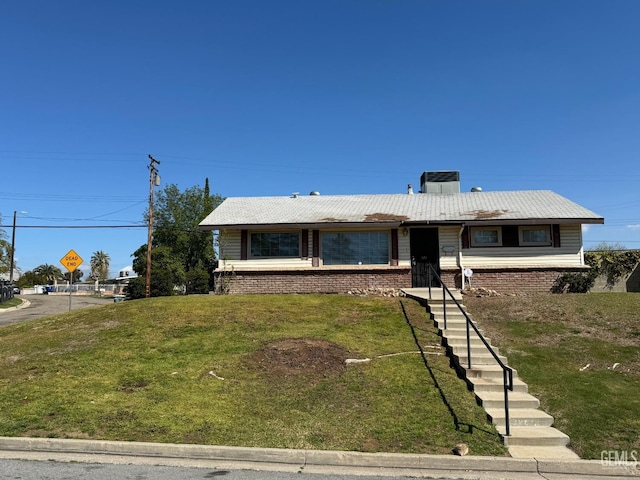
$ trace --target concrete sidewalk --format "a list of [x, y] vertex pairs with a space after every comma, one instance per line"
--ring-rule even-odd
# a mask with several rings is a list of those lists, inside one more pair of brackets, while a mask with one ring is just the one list
[[540, 478], [550, 480], [588, 479], [609, 480], [627, 478], [640, 478], [640, 466], [634, 464], [624, 465], [604, 465], [598, 460], [546, 460], [467, 456], [375, 453], [215, 446], [62, 439], [0, 437], [0, 458], [32, 460], [43, 460], [176, 466], [313, 473], [425, 478], [495, 480], [500, 479], [519, 480]]

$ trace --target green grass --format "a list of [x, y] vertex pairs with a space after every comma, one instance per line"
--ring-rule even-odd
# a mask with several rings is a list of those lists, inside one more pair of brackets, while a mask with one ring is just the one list
[[631, 451], [640, 448], [640, 294], [593, 293], [591, 294], [541, 295], [522, 297], [465, 298], [464, 303], [494, 345], [507, 355], [510, 365], [517, 369], [520, 377], [529, 385], [529, 391], [541, 400], [541, 408], [555, 417], [555, 426], [570, 436], [572, 448], [583, 458], [599, 459], [603, 450]]
[[[448, 454], [457, 442], [466, 442], [474, 455], [506, 455], [506, 451], [492, 424], [449, 364], [425, 310], [410, 299], [329, 295], [274, 295], [266, 296], [189, 296], [131, 301], [87, 309], [0, 328], [0, 435], [75, 438], [313, 449]], [[345, 365], [345, 358], [371, 358], [371, 362]], [[420, 356], [416, 340], [426, 353]]]
[[5, 302], [0, 303], [0, 310], [18, 306], [22, 303], [21, 299], [17, 297], [15, 297]]

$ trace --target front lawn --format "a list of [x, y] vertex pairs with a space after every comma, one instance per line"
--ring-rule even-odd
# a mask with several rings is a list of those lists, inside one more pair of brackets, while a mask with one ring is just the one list
[[592, 293], [588, 294], [543, 295], [510, 297], [481, 297], [465, 296], [464, 303], [477, 323], [508, 358], [509, 363], [529, 386], [530, 392], [541, 400], [541, 409], [554, 416], [556, 427], [570, 436], [572, 448], [583, 458], [599, 459], [603, 450], [640, 451], [640, 294], [626, 293]]
[[[472, 455], [506, 455], [506, 451], [495, 430], [464, 384], [451, 369], [432, 325], [422, 307], [410, 299], [329, 295], [267, 295], [263, 296], [193, 296], [136, 300], [81, 310], [0, 328], [0, 435], [51, 437], [313, 449], [448, 454], [457, 442], [466, 442]], [[371, 361], [345, 364], [346, 359]]]

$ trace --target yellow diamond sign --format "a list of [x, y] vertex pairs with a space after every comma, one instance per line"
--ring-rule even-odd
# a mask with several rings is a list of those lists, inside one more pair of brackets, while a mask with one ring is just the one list
[[70, 272], [74, 271], [82, 264], [83, 260], [76, 252], [72, 249], [65, 255], [60, 259], [60, 263]]

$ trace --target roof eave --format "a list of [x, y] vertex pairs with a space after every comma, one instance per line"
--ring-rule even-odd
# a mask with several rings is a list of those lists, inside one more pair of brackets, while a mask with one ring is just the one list
[[486, 218], [488, 219], [473, 219], [460, 221], [466, 225], [534, 225], [557, 224], [570, 225], [593, 224], [604, 224], [604, 218], [534, 218], [512, 219]]
[[375, 227], [385, 228], [414, 227], [427, 225], [431, 226], [446, 225], [528, 225], [563, 224], [567, 225], [590, 224], [604, 224], [604, 218], [600, 217], [593, 218], [531, 218], [509, 219], [492, 218], [476, 219], [433, 220], [378, 221], [374, 222], [311, 222], [255, 224], [233, 224], [199, 225], [199, 230], [203, 231], [222, 230], [243, 230], [286, 229], [303, 229], [352, 228], [357, 229]]
[[253, 230], [278, 229], [305, 229], [352, 228], [356, 229], [376, 227], [377, 228], [399, 228], [404, 222], [396, 221], [390, 222], [321, 222], [299, 223], [280, 223], [258, 224], [231, 224], [209, 225], [199, 225], [198, 229], [202, 231], [221, 230]]

